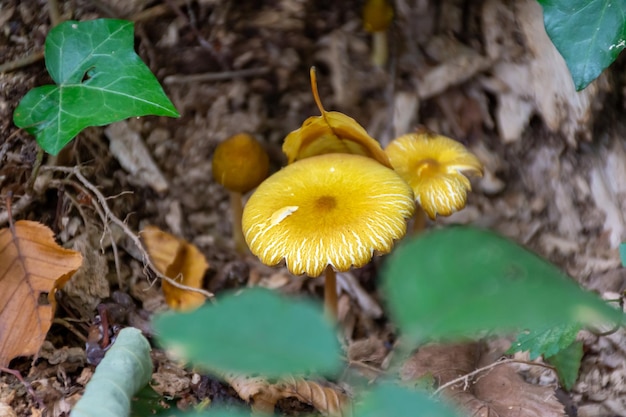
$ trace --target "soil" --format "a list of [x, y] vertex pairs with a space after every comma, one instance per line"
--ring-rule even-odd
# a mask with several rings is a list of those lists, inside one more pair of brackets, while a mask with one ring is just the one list
[[[465, 143], [485, 165], [485, 177], [476, 179], [465, 210], [430, 223], [428, 227], [462, 223], [490, 228], [524, 245], [555, 263], [583, 286], [607, 298], [619, 298], [626, 286], [618, 249], [626, 229], [626, 152], [624, 148], [626, 97], [625, 61], [623, 56], [587, 91], [586, 107], [565, 93], [556, 100], [542, 95], [539, 82], [506, 85], [504, 64], [529, 69], [544, 56], [525, 29], [524, 13], [536, 13], [530, 2], [401, 0], [395, 2], [396, 18], [389, 32], [389, 61], [383, 69], [370, 62], [371, 35], [362, 29], [362, 1], [269, 0], [242, 2], [228, 0], [100, 1], [74, 0], [57, 4], [63, 20], [84, 20], [109, 17], [135, 20], [136, 51], [155, 74], [182, 117], [142, 117], [120, 122], [113, 131], [100, 126], [85, 129], [55, 158], [45, 157], [44, 166], [78, 167], [106, 198], [112, 212], [135, 233], [150, 224], [196, 245], [210, 263], [203, 287], [219, 296], [225, 290], [259, 284], [289, 294], [323, 295], [322, 280], [291, 277], [284, 268], [269, 268], [237, 252], [231, 239], [229, 194], [212, 179], [211, 160], [216, 145], [240, 131], [252, 133], [268, 151], [273, 172], [287, 163], [281, 149], [284, 137], [317, 111], [310, 89], [309, 67], [317, 67], [320, 96], [326, 109], [341, 111], [357, 120], [384, 145], [421, 125]], [[88, 266], [59, 293], [56, 318], [38, 358], [17, 358], [10, 363], [32, 387], [35, 397], [12, 374], [0, 373], [0, 402], [19, 415], [63, 416], [78, 399], [103, 353], [93, 332], [101, 332], [103, 308], [113, 329], [133, 325], [151, 336], [150, 315], [167, 308], [157, 279], [145, 269], [140, 252], [118, 226], [103, 223], [89, 194], [69, 174], [43, 172], [35, 184], [31, 202], [20, 206], [39, 150], [34, 138], [12, 124], [12, 114], [20, 100], [32, 87], [52, 83], [41, 58], [0, 74], [0, 215], [10, 203], [14, 206], [12, 218], [38, 221], [52, 228], [59, 244], [82, 251]], [[558, 393], [568, 415], [593, 416], [626, 415], [626, 338], [623, 329], [605, 337], [584, 332], [585, 355], [577, 384], [571, 391]], [[383, 368], [396, 335], [381, 310], [377, 284], [377, 263], [351, 273], [366, 302], [356, 300], [354, 292], [342, 292], [339, 318], [352, 360]], [[41, 53], [50, 25], [49, 0], [0, 0], [0, 62], [5, 64]], [[156, 348], [154, 354], [156, 390], [186, 408], [208, 399], [216, 403], [249, 405], [233, 383], [183, 367]], [[110, 144], [134, 134], [144, 144], [165, 184], [132, 171]], [[287, 416], [329, 412], [296, 396], [281, 400], [275, 410]], [[527, 382], [556, 386], [555, 376], [521, 369]], [[555, 79], [569, 80], [569, 74], [561, 68]], [[336, 381], [344, 392], [348, 382]], [[516, 110], [504, 112], [503, 102]], [[546, 40], [540, 47], [553, 48]]]

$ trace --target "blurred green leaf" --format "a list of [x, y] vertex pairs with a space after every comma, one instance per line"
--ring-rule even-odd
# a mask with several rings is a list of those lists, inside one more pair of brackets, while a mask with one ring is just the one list
[[23, 97], [14, 114], [14, 123], [35, 136], [40, 146], [49, 154], [56, 154], [82, 130], [90, 126], [100, 126], [135, 116], [153, 115], [177, 117], [178, 113], [163, 91], [157, 79], [134, 51], [133, 23], [125, 20], [99, 19], [86, 22], [66, 21], [53, 28], [46, 37], [45, 48], [45, 58], [48, 71], [57, 85], [47, 85], [33, 89]]
[[383, 416], [404, 417], [412, 417], [416, 416], [425, 417], [456, 417], [460, 415], [447, 405], [435, 400], [426, 393], [409, 389], [388, 383], [377, 385], [370, 393], [365, 394], [363, 400], [356, 404], [354, 415], [357, 417], [379, 417]]
[[581, 90], [600, 75], [602, 71], [612, 63], [626, 46], [626, 0], [538, 0], [543, 8], [546, 31], [554, 44], [564, 58], [572, 76], [577, 90]]
[[71, 411], [70, 417], [107, 417], [111, 416], [122, 417], [129, 416], [131, 407], [131, 398], [143, 387], [148, 384], [152, 375], [152, 363], [149, 343], [138, 329], [129, 327], [121, 330], [112, 346], [106, 353], [86, 387], [84, 394]]
[[[245, 411], [242, 409], [238, 409], [234, 407], [227, 408], [223, 407], [211, 407], [206, 410], [202, 411], [182, 411], [176, 410], [168, 412], [163, 412], [156, 415], [156, 417], [250, 417], [250, 411]], [[271, 417], [270, 415], [266, 415], [266, 417]]]
[[293, 300], [263, 288], [255, 288], [223, 296], [216, 305], [207, 305], [188, 313], [170, 313], [159, 316], [154, 322], [154, 327], [162, 344], [178, 353], [181, 357], [197, 365], [204, 365], [210, 369], [224, 372], [259, 373], [269, 377], [310, 372], [321, 374], [333, 374], [341, 368], [340, 349], [332, 324], [325, 319], [320, 307], [304, 300]]
[[407, 338], [416, 343], [422, 343], [428, 339], [444, 338], [449, 339], [475, 335], [484, 330], [509, 331], [527, 328], [540, 328], [577, 323], [588, 324], [604, 321], [617, 322], [622, 319], [622, 313], [610, 307], [594, 295], [583, 290], [555, 266], [511, 241], [488, 231], [469, 227], [452, 227], [425, 233], [402, 245], [387, 259], [383, 284], [390, 311], [399, 327]]
[[583, 345], [581, 341], [576, 341], [566, 348], [560, 351], [557, 354], [545, 359], [546, 361], [557, 369], [557, 373], [559, 377], [560, 382], [566, 390], [571, 390], [577, 379], [583, 354]]
[[576, 339], [578, 333], [581, 329], [581, 325], [577, 322], [544, 329], [520, 333], [515, 341], [506, 353], [511, 354], [517, 352], [529, 351], [531, 361], [542, 355], [546, 358], [555, 355], [560, 351], [570, 346]]
[[626, 243], [621, 243], [619, 247], [620, 257], [622, 264], [623, 267], [626, 267]]

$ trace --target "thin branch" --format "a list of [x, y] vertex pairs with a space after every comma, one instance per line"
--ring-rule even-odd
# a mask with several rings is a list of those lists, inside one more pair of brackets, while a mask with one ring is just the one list
[[53, 27], [58, 25], [58, 24], [62, 22], [63, 19], [60, 12], [59, 11], [59, 6], [57, 0], [49, 0], [47, 1], [48, 5], [48, 13], [50, 17], [51, 26]]
[[479, 374], [487, 371], [500, 365], [506, 364], [517, 363], [529, 365], [534, 366], [538, 366], [546, 368], [556, 372], [555, 368], [549, 365], [539, 363], [513, 359], [503, 359], [495, 362], [486, 366], [479, 368], [469, 373], [454, 379], [438, 387], [436, 391], [432, 394], [435, 396], [441, 393], [444, 389], [462, 382], [467, 385], [470, 379]]
[[90, 181], [85, 178], [77, 167], [70, 168], [66, 167], [45, 167], [42, 169], [68, 173], [75, 175], [78, 180], [82, 184], [95, 195], [100, 205], [104, 211], [105, 217], [122, 229], [122, 230], [131, 240], [141, 253], [143, 263], [159, 278], [166, 281], [173, 286], [180, 289], [199, 293], [210, 299], [214, 297], [212, 293], [203, 289], [190, 287], [180, 283], [173, 279], [162, 274], [153, 263], [143, 245], [140, 239], [125, 223], [112, 213], [107, 203], [107, 199]]
[[[25, 194], [20, 199], [15, 202], [12, 202], [12, 215], [17, 215], [23, 211], [31, 202], [33, 198], [30, 194]], [[10, 215], [8, 210], [0, 212], [0, 225], [4, 224], [9, 221]]]
[[20, 68], [28, 66], [41, 60], [44, 58], [44, 49], [36, 51], [28, 55], [5, 63], [0, 66], [0, 73], [5, 73], [14, 71]]
[[255, 68], [227, 71], [197, 74], [185, 75], [174, 75], [168, 76], [163, 80], [164, 84], [172, 84], [191, 83], [211, 81], [223, 81], [238, 78], [245, 78], [259, 76], [267, 74], [271, 69], [268, 67], [261, 67]]

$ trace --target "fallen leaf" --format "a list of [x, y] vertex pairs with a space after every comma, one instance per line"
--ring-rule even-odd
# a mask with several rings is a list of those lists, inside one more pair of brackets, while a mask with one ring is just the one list
[[314, 99], [322, 115], [310, 117], [305, 121], [300, 128], [290, 133], [285, 139], [283, 146], [283, 152], [287, 155], [289, 163], [312, 156], [331, 153], [344, 153], [355, 154], [373, 158], [387, 167], [392, 168], [388, 158], [378, 142], [368, 134], [366, 130], [353, 119], [342, 113], [334, 111], [327, 112], [321, 104], [316, 83], [315, 69], [311, 68], [310, 76]]
[[340, 417], [352, 415], [351, 410], [351, 400], [339, 387], [328, 384], [323, 385], [317, 382], [301, 378], [287, 377], [278, 382], [275, 386], [279, 396], [283, 398], [294, 397], [303, 402], [312, 406], [324, 416], [335, 416]]
[[235, 373], [217, 373], [237, 392], [241, 399], [251, 404], [253, 410], [257, 413], [273, 413], [275, 405], [280, 399], [294, 398], [313, 407], [321, 414], [325, 416], [341, 417], [351, 415], [351, 399], [345, 392], [338, 387], [329, 383], [322, 383], [291, 376], [280, 379], [273, 384], [263, 377], [252, 377]]
[[561, 417], [565, 416], [564, 406], [558, 400], [555, 395], [555, 387], [534, 385], [524, 381], [512, 364], [505, 364], [494, 368], [486, 373], [484, 377], [477, 380], [474, 386], [474, 394], [489, 406], [497, 416], [504, 417]]
[[[186, 286], [201, 289], [204, 275], [209, 265], [204, 256], [193, 244], [162, 231], [154, 226], [146, 226], [141, 233], [143, 242], [149, 255], [157, 269], [166, 276]], [[202, 294], [176, 287], [164, 280], [161, 285], [167, 304], [173, 309], [183, 311], [191, 310], [203, 304], [206, 299]]]
[[235, 390], [242, 400], [250, 404], [253, 411], [259, 414], [272, 414], [277, 401], [281, 398], [277, 393], [273, 386], [265, 378], [257, 376], [251, 376], [235, 373], [226, 373], [214, 372], [219, 376]]
[[[32, 355], [38, 352], [51, 325], [56, 305], [53, 293], [65, 284], [82, 264], [82, 255], [78, 252], [62, 248], [55, 242], [53, 232], [43, 224], [31, 221], [17, 221], [13, 229], [5, 228], [0, 230], [0, 366], [5, 367], [14, 357]], [[42, 300], [42, 296], [47, 293], [47, 301]]]
[[[554, 386], [539, 386], [525, 382], [518, 373], [514, 365], [505, 363], [463, 380], [456, 384], [446, 387], [443, 391], [444, 396], [458, 405], [468, 416], [493, 417], [561, 417], [565, 415], [563, 405], [556, 399]], [[406, 361], [401, 370], [401, 378], [405, 381], [411, 381], [430, 376], [434, 378], [436, 385], [440, 386], [468, 374], [482, 366], [488, 365], [501, 356], [501, 351], [485, 350], [478, 342], [450, 344], [429, 344], [419, 349]]]

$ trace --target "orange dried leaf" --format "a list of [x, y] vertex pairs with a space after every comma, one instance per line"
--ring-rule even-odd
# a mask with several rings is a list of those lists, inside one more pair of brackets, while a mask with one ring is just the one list
[[378, 142], [368, 134], [366, 130], [353, 119], [345, 114], [334, 111], [327, 112], [322, 106], [317, 88], [315, 69], [311, 68], [310, 76], [314, 99], [322, 115], [309, 117], [300, 128], [290, 133], [285, 139], [283, 146], [283, 152], [288, 156], [288, 163], [292, 163], [298, 160], [313, 156], [330, 153], [344, 153], [355, 154], [369, 157], [390, 168], [390, 161]]
[[[204, 275], [208, 267], [208, 263], [202, 253], [193, 245], [184, 240], [162, 231], [155, 226], [147, 226], [141, 233], [144, 244], [149, 255], [156, 268], [164, 275], [181, 283], [186, 286], [194, 288], [201, 288]], [[191, 310], [204, 303], [205, 297], [200, 293], [178, 288], [163, 280], [162, 287], [166, 302], [172, 308], [178, 310]]]
[[[0, 366], [7, 366], [10, 360], [18, 356], [26, 356], [36, 354], [39, 350], [51, 325], [55, 309], [54, 292], [63, 286], [82, 264], [82, 255], [78, 252], [62, 248], [55, 242], [53, 232], [43, 224], [31, 221], [17, 221], [13, 229], [5, 228], [0, 230]], [[48, 293], [48, 302], [42, 302], [41, 295]]]

